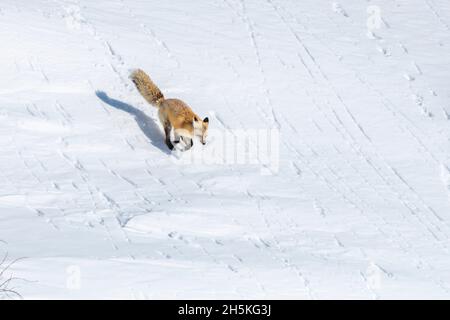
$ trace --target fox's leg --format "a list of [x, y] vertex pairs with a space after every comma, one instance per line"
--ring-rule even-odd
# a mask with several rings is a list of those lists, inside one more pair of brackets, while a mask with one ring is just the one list
[[178, 144], [183, 137], [178, 134], [176, 130], [174, 130], [174, 139], [173, 143]]
[[167, 121], [164, 125], [165, 137], [165, 142], [169, 149], [172, 150], [174, 147], [170, 139], [170, 136], [171, 126]]
[[159, 118], [162, 125], [163, 125], [165, 134], [165, 142], [169, 149], [172, 150], [174, 147], [170, 139], [170, 132], [172, 128], [172, 127], [170, 123], [164, 113], [162, 108], [159, 108], [158, 115]]
[[177, 143], [181, 140], [184, 142], [185, 146], [184, 151], [188, 150], [193, 146], [193, 142], [191, 134], [185, 130], [181, 129], [175, 129], [175, 142]]

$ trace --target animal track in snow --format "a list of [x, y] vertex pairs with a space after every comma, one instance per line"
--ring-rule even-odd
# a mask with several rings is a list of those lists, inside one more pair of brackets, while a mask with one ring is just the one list
[[426, 107], [424, 103], [424, 99], [422, 96], [415, 94], [414, 94], [411, 96], [414, 101], [420, 108], [423, 114], [429, 117], [433, 117], [433, 113]]
[[334, 12], [339, 14], [345, 17], [349, 17], [348, 13], [345, 10], [338, 2], [333, 2], [332, 7]]
[[422, 75], [423, 74], [421, 69], [416, 62], [413, 61], [413, 66], [416, 71], [419, 75]]
[[387, 57], [391, 56], [391, 54], [388, 49], [385, 48], [380, 46], [377, 46], [377, 51], [378, 51], [383, 54], [383, 55]]
[[368, 30], [367, 34], [366, 34], [369, 39], [374, 40], [380, 40], [383, 38], [380, 36], [376, 35], [373, 31], [369, 30]]
[[72, 5], [65, 8], [66, 14], [64, 17], [67, 27], [72, 30], [81, 30], [82, 26], [86, 24], [86, 20], [85, 19], [82, 15], [80, 10], [80, 6]]

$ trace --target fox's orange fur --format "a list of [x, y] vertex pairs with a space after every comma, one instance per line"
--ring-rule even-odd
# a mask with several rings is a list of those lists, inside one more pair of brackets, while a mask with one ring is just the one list
[[192, 147], [194, 136], [198, 136], [203, 144], [205, 145], [209, 121], [208, 118], [202, 119], [196, 115], [188, 105], [179, 99], [166, 99], [160, 90], [143, 70], [138, 69], [132, 72], [130, 77], [143, 97], [152, 105], [158, 108], [158, 115], [165, 132], [165, 141], [169, 149], [173, 149], [173, 145], [170, 139], [170, 133], [173, 128], [175, 136], [174, 142], [177, 143], [182, 139], [188, 144], [188, 148]]

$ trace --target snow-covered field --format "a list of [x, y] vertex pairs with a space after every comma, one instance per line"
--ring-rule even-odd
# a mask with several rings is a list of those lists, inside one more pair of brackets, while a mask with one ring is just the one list
[[[16, 276], [9, 285], [26, 298], [298, 298], [303, 299], [450, 298], [450, 121], [450, 3], [446, 0], [340, 0], [254, 0], [149, 1], [137, 0], [1, 0], [0, 5], [0, 147], [0, 256], [8, 252], [8, 261], [22, 257], [1, 277]], [[207, 146], [196, 142], [190, 152], [168, 154], [154, 108], [145, 103], [128, 78], [130, 69], [139, 67], [149, 73], [167, 97], [183, 98], [201, 116], [209, 116], [211, 132]], [[264, 150], [264, 138], [246, 145], [247, 152], [228, 142], [267, 132], [269, 163], [259, 164], [249, 161], [255, 148]]]

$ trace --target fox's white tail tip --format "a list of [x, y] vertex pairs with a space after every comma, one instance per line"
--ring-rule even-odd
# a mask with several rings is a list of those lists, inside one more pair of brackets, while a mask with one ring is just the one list
[[128, 71], [129, 76], [128, 76], [131, 80], [135, 75], [135, 74], [141, 69], [137, 68], [129, 68]]

